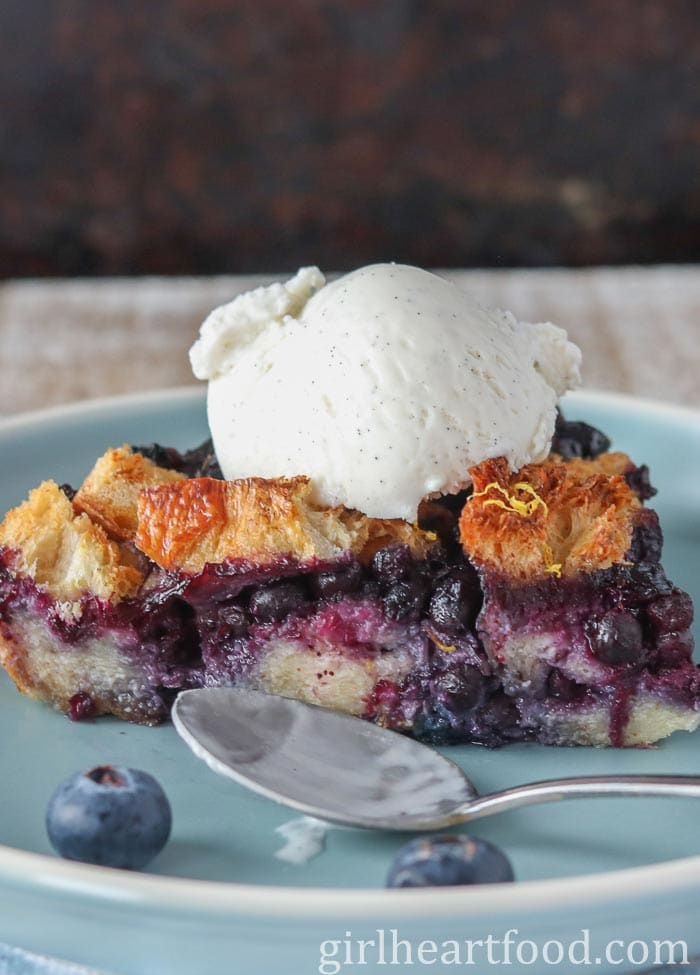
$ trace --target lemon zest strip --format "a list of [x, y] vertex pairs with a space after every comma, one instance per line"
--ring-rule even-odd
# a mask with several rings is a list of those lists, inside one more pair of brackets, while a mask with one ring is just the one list
[[549, 573], [554, 574], [557, 578], [561, 578], [562, 572], [562, 563], [554, 563], [553, 558], [553, 553], [551, 547], [548, 543], [544, 542], [542, 544], [542, 552], [545, 564], [545, 570]]
[[[504, 498], [490, 498], [483, 502], [484, 506], [492, 505], [525, 518], [532, 517], [540, 507], [548, 515], [548, 507], [546, 503], [528, 482], [516, 482], [513, 489], [530, 495], [530, 500], [524, 501], [507, 491], [502, 485], [495, 481], [489, 483], [483, 490], [472, 495], [473, 498], [484, 496], [492, 490], [498, 491]], [[562, 563], [555, 563], [551, 547], [548, 543], [542, 542], [542, 553], [546, 571], [561, 579], [562, 573]]]
[[530, 517], [541, 507], [546, 515], [548, 511], [548, 507], [546, 503], [528, 482], [516, 482], [513, 489], [531, 495], [530, 501], [523, 501], [514, 494], [510, 494], [502, 485], [495, 481], [490, 483], [481, 491], [473, 494], [472, 498], [482, 497], [492, 490], [498, 491], [506, 499], [490, 498], [483, 503], [484, 507], [490, 505], [498, 507], [506, 511], [517, 514], [522, 517]]
[[451, 653], [456, 651], [456, 646], [442, 643], [434, 634], [431, 634], [431, 638], [433, 643], [442, 651], [446, 653]]

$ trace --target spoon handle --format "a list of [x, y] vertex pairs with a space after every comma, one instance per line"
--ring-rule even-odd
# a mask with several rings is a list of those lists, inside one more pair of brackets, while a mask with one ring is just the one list
[[700, 799], [700, 775], [618, 775], [565, 778], [536, 782], [477, 797], [455, 812], [453, 822], [463, 822], [530, 805], [577, 798], [612, 797], [631, 796], [689, 798]]

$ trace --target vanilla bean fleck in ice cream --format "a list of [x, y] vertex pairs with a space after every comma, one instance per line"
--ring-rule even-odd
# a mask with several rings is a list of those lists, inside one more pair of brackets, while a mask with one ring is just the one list
[[194, 375], [208, 382], [208, 419], [217, 457], [226, 478], [308, 475], [319, 503], [350, 506], [372, 517], [415, 520], [419, 503], [426, 496], [457, 491], [469, 482], [467, 469], [489, 458], [504, 455], [514, 470], [548, 456], [559, 396], [579, 384], [580, 352], [562, 329], [548, 323], [532, 324], [517, 321], [511, 313], [485, 309], [453, 283], [419, 268], [394, 263], [367, 266], [327, 283], [318, 267], [302, 268], [289, 282], [253, 290], [212, 311], [190, 353]]

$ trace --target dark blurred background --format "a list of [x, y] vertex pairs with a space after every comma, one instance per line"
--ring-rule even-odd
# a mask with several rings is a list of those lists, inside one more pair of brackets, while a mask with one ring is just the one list
[[311, 261], [339, 271], [378, 259], [396, 259], [431, 266], [514, 266], [693, 261], [700, 260], [700, 3], [689, 0], [301, 0], [3, 0], [0, 13], [0, 272], [1, 276], [277, 271]]

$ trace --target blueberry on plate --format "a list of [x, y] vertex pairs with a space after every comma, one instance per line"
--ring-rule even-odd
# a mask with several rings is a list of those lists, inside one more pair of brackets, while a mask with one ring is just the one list
[[447, 835], [415, 839], [401, 848], [394, 860], [387, 879], [387, 888], [470, 885], [477, 884], [510, 882], [514, 880], [514, 873], [509, 860], [501, 850], [487, 841], [464, 835]]
[[51, 843], [57, 853], [68, 859], [100, 865], [130, 869], [141, 869], [163, 849], [170, 835], [172, 820], [171, 806], [162, 788], [151, 775], [143, 771], [116, 766], [104, 765], [70, 777], [60, 784], [50, 799], [46, 816], [46, 828]]

